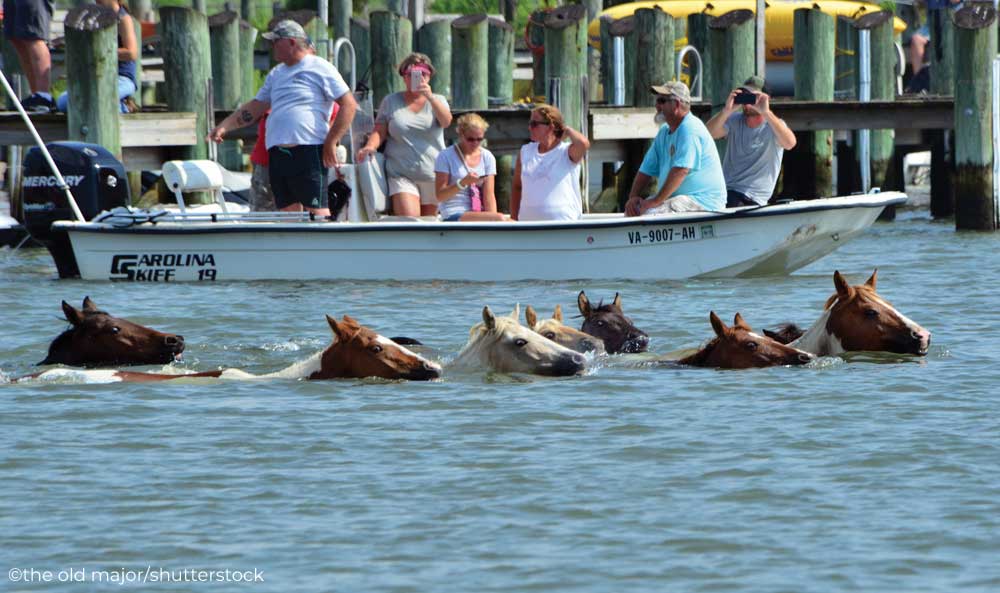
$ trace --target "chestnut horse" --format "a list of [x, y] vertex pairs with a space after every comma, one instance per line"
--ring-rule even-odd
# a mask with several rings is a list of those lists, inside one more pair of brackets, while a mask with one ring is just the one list
[[930, 343], [931, 333], [896, 310], [891, 304], [876, 293], [877, 269], [863, 285], [851, 286], [837, 270], [833, 278], [836, 291], [826, 302], [823, 314], [811, 327], [789, 345], [819, 356], [833, 356], [852, 351], [880, 351], [901, 354], [927, 355]]
[[76, 309], [63, 300], [62, 307], [66, 319], [72, 326], [53, 340], [49, 347], [47, 357], [38, 365], [60, 364], [86, 367], [161, 364], [169, 363], [180, 357], [185, 345], [183, 336], [160, 332], [124, 319], [114, 317], [99, 309], [89, 297], [85, 297], [82, 309]]
[[582, 353], [593, 352], [598, 355], [605, 354], [605, 348], [602, 340], [584, 332], [563, 324], [562, 306], [556, 305], [552, 318], [539, 321], [535, 311], [529, 304], [525, 311], [525, 316], [527, 327], [539, 334], [569, 349]]
[[621, 297], [617, 292], [612, 303], [605, 305], [601, 300], [596, 308], [592, 307], [583, 290], [578, 295], [578, 307], [584, 320], [580, 330], [602, 340], [606, 350], [610, 354], [625, 353], [638, 353], [647, 351], [649, 340], [648, 335], [636, 327], [629, 318], [624, 315], [621, 305]]
[[487, 305], [482, 312], [482, 321], [471, 328], [469, 341], [452, 362], [452, 366], [469, 368], [482, 367], [501, 373], [521, 373], [554, 376], [568, 376], [580, 373], [585, 369], [585, 360], [583, 355], [558, 344], [519, 324], [519, 306], [507, 317], [496, 317]]
[[716, 336], [696, 353], [679, 360], [679, 364], [703, 367], [734, 369], [759, 368], [782, 365], [803, 365], [814, 359], [814, 355], [781, 343], [768, 337], [756, 334], [739, 313], [735, 315], [733, 327], [727, 327], [713, 310], [709, 318]]
[[340, 322], [327, 315], [327, 321], [334, 334], [334, 341], [324, 350], [283, 370], [264, 375], [253, 375], [237, 369], [230, 369], [188, 374], [165, 374], [107, 370], [76, 371], [69, 369], [54, 369], [19, 379], [33, 378], [43, 380], [77, 379], [90, 382], [147, 382], [199, 378], [245, 379], [306, 379], [313, 380], [374, 377], [390, 379], [426, 380], [440, 378], [442, 367], [363, 326], [346, 314]]

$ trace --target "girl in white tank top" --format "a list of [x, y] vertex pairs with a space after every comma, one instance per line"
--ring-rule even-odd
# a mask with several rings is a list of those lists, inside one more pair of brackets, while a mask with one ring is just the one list
[[518, 219], [522, 221], [553, 220], [575, 220], [581, 217], [582, 203], [580, 189], [580, 165], [571, 161], [569, 154], [570, 143], [564, 142], [545, 153], [539, 153], [539, 143], [534, 142], [521, 146], [520, 155], [522, 194]]

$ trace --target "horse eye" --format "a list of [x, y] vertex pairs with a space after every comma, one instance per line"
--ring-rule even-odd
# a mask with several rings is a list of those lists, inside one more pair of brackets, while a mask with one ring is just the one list
[[111, 333], [113, 334], [117, 334], [120, 332], [120, 328], [116, 326], [115, 326], [111, 328]]
[[603, 327], [606, 325], [604, 321], [602, 320], [598, 320], [595, 324], [599, 327]]
[[878, 317], [878, 311], [874, 309], [866, 309], [864, 313], [866, 318], [873, 319]]
[[546, 332], [544, 335], [543, 333], [544, 337], [545, 337], [549, 339], [554, 339], [555, 337], [555, 333], [553, 332]]
[[746, 342], [745, 346], [748, 350], [753, 352], [758, 350], [758, 345], [756, 342], [748, 341], [750, 342]]
[[378, 346], [377, 344], [370, 347], [370, 351], [375, 354], [381, 353], [383, 349], [379, 344]]
[[522, 347], [526, 345], [527, 341], [524, 339], [517, 339], [514, 344], [518, 347]]

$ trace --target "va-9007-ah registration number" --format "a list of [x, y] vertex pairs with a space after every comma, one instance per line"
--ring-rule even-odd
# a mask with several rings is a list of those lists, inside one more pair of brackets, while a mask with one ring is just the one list
[[629, 245], [653, 243], [689, 240], [697, 239], [696, 231], [696, 227], [693, 225], [678, 227], [663, 227], [655, 228], [639, 231], [632, 231], [628, 232]]

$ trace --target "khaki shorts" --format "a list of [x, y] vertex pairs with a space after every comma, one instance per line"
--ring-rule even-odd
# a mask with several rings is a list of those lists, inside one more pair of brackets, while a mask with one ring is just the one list
[[402, 193], [406, 193], [420, 196], [420, 205], [437, 205], [436, 189], [434, 180], [422, 181], [414, 181], [404, 177], [389, 177], [388, 182], [388, 192], [390, 196]]
[[705, 211], [704, 207], [687, 195], [672, 196], [659, 206], [646, 211], [643, 215], [657, 215], [671, 213], [686, 212]]

